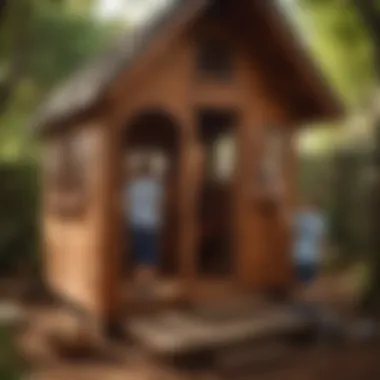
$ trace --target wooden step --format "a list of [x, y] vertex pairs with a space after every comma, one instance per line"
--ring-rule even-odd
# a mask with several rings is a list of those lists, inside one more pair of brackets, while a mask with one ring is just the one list
[[131, 320], [128, 325], [129, 332], [136, 341], [149, 350], [160, 355], [189, 354], [204, 350], [213, 350], [238, 344], [249, 341], [258, 341], [275, 336], [293, 333], [307, 329], [309, 325], [309, 321], [290, 311], [278, 309], [266, 312], [257, 312], [255, 316], [253, 312], [247, 312], [235, 315], [229, 318], [206, 318], [190, 312], [174, 312], [158, 315], [154, 317]]
[[60, 358], [101, 356], [104, 343], [100, 334], [96, 331], [96, 327], [82, 321], [64, 310], [54, 307], [45, 307], [47, 308], [30, 309], [28, 315], [28, 327], [23, 332], [19, 334], [19, 342], [20, 348], [26, 357], [30, 358], [31, 361], [43, 361], [43, 360], [55, 362]]

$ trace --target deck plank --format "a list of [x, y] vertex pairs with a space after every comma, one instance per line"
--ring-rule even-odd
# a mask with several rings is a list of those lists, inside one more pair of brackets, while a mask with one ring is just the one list
[[278, 309], [254, 314], [253, 311], [241, 313], [221, 318], [216, 314], [214, 319], [209, 313], [206, 318], [202, 314], [183, 312], [168, 313], [149, 318], [131, 320], [128, 327], [131, 334], [137, 341], [147, 348], [160, 354], [188, 353], [203, 349], [211, 349], [235, 344], [249, 340], [253, 341], [277, 335], [299, 331], [308, 327], [309, 323], [298, 315], [286, 309]]

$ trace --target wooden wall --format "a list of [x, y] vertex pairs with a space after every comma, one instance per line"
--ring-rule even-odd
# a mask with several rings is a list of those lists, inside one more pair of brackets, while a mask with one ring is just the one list
[[[128, 120], [140, 112], [154, 108], [160, 108], [176, 118], [181, 139], [182, 196], [181, 209], [183, 216], [180, 250], [183, 276], [191, 282], [196, 276], [195, 260], [194, 253], [197, 247], [197, 232], [195, 206], [197, 198], [190, 195], [189, 189], [195, 187], [197, 167], [194, 161], [202, 161], [196, 126], [196, 108], [201, 107], [215, 107], [235, 109], [238, 113], [240, 122], [237, 126], [238, 136], [238, 148], [235, 202], [235, 242], [236, 246], [235, 257], [237, 280], [245, 288], [263, 288], [273, 285], [289, 283], [290, 277], [290, 263], [289, 256], [283, 241], [283, 227], [277, 216], [267, 217], [260, 213], [254, 202], [254, 171], [260, 160], [260, 152], [254, 148], [263, 144], [263, 128], [273, 124], [283, 130], [286, 142], [286, 154], [284, 158], [284, 171], [287, 193], [284, 200], [285, 208], [289, 208], [288, 201], [291, 184], [292, 149], [289, 143], [293, 130], [290, 117], [278, 96], [267, 84], [264, 78], [265, 67], [255, 60], [240, 37], [219, 24], [202, 20], [176, 37], [169, 36], [165, 46], [156, 58], [149, 55], [140, 59], [140, 71], [147, 64], [145, 72], [136, 79], [130, 77], [126, 72], [124, 81], [118, 81], [113, 93], [113, 116], [114, 133], [121, 135], [128, 126]], [[219, 83], [208, 81], [198, 81], [196, 73], [196, 36], [208, 35], [222, 36], [234, 46], [235, 61], [236, 65], [234, 78], [231, 82]], [[198, 151], [196, 160], [193, 151]]]
[[[50, 188], [46, 187], [44, 196], [45, 204], [43, 212], [44, 248], [46, 258], [45, 262], [47, 267], [47, 280], [53, 291], [65, 301], [67, 300], [74, 305], [80, 305], [86, 309], [98, 314], [103, 311], [102, 289], [104, 285], [103, 274], [102, 250], [103, 228], [104, 222], [102, 204], [104, 197], [104, 172], [103, 168], [104, 162], [104, 137], [106, 130], [97, 120], [79, 126], [74, 126], [72, 138], [79, 141], [83, 137], [86, 142], [85, 151], [87, 165], [84, 173], [85, 179], [85, 204], [83, 210], [78, 210], [77, 216], [74, 209], [70, 215], [66, 215], [50, 205]], [[45, 148], [52, 144], [54, 140], [45, 142]], [[60, 196], [58, 202], [65, 200]], [[44, 160], [49, 160], [49, 156], [45, 156]]]
[[[114, 85], [104, 106], [102, 119], [97, 119], [84, 125], [73, 125], [77, 134], [84, 133], [92, 143], [91, 158], [88, 163], [89, 197], [87, 213], [81, 217], [64, 220], [46, 210], [44, 214], [44, 236], [48, 279], [53, 289], [101, 315], [115, 313], [118, 298], [119, 272], [123, 242], [121, 194], [124, 177], [123, 168], [124, 159], [123, 138], [130, 119], [145, 110], [160, 109], [173, 116], [177, 124], [181, 151], [180, 156], [180, 233], [178, 253], [180, 257], [180, 271], [187, 290], [191, 291], [192, 282], [196, 280], [197, 222], [198, 181], [202, 168], [203, 153], [198, 138], [196, 126], [196, 107], [203, 106], [237, 109], [240, 121], [237, 126], [237, 164], [234, 201], [235, 205], [234, 251], [236, 282], [244, 289], [265, 289], [278, 285], [287, 285], [290, 281], [290, 258], [286, 227], [281, 221], [279, 211], [269, 217], [262, 214], [255, 201], [255, 172], [260, 162], [263, 143], [263, 129], [269, 125], [274, 125], [283, 130], [287, 142], [283, 165], [286, 192], [283, 201], [284, 209], [291, 210], [294, 193], [294, 150], [290, 142], [294, 130], [291, 118], [278, 95], [265, 83], [265, 67], [256, 60], [240, 37], [224, 27], [202, 21], [177, 34], [172, 30], [158, 40], [156, 45], [139, 59], [138, 64], [120, 76]], [[223, 84], [200, 82], [195, 79], [195, 36], [210, 33], [222, 34], [235, 45], [236, 76], [232, 82]]]

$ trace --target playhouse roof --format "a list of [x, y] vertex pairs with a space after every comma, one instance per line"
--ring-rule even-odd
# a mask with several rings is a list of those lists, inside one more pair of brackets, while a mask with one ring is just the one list
[[[113, 45], [104, 51], [73, 75], [65, 82], [51, 93], [37, 111], [32, 123], [33, 133], [44, 133], [63, 124], [100, 104], [107, 90], [124, 70], [128, 69], [141, 54], [150, 47], [158, 34], [164, 31], [170, 21], [180, 14], [186, 15], [186, 20], [190, 21], [203, 12], [212, 4], [224, 0], [174, 0], [164, 10], [150, 19], [142, 26], [132, 33], [128, 31]], [[276, 38], [270, 42], [279, 47], [281, 58], [287, 61], [303, 79], [304, 88], [310, 93], [318, 111], [318, 117], [327, 118], [339, 116], [342, 112], [342, 106], [324, 81], [314, 63], [303, 49], [303, 45], [295, 38], [294, 33], [285, 16], [273, 1], [249, 0], [255, 5], [255, 11], [260, 12], [260, 17], [265, 17], [265, 23], [273, 25], [278, 32]]]

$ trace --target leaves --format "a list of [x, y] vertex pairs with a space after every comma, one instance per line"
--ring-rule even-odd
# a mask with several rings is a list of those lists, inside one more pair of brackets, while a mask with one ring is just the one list
[[[34, 146], [28, 139], [26, 130], [29, 118], [42, 98], [53, 86], [62, 81], [104, 46], [114, 31], [113, 25], [98, 22], [91, 17], [93, 0], [80, 1], [66, 0], [19, 0], [9, 2], [0, 26], [0, 158], [12, 158], [16, 159], [35, 150]], [[27, 11], [28, 18], [24, 19]]]
[[351, 1], [326, 0], [297, 0], [303, 11], [303, 24], [305, 29], [311, 36], [311, 46], [331, 80], [336, 86], [345, 100], [352, 106], [358, 105], [373, 87], [374, 77], [374, 47], [371, 39], [355, 7]]

